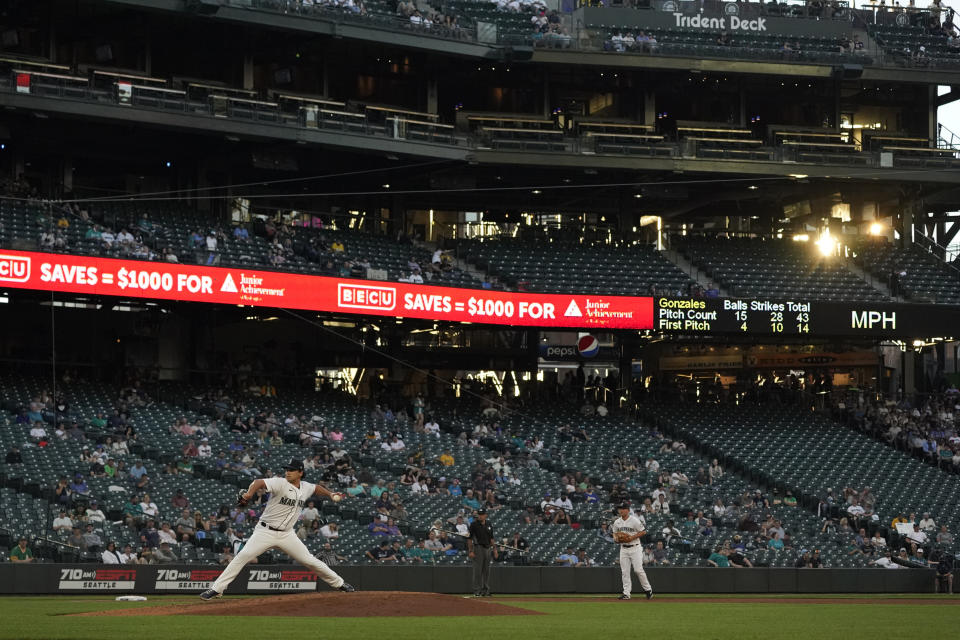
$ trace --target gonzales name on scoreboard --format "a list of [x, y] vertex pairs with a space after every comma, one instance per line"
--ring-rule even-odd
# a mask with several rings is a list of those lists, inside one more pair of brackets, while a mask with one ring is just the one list
[[271, 592], [284, 591], [316, 591], [317, 575], [311, 571], [291, 569], [284, 570], [251, 569], [248, 574], [247, 591], [267, 591]]
[[712, 327], [711, 323], [717, 320], [717, 310], [707, 310], [707, 303], [705, 299], [681, 299], [659, 298], [657, 302], [656, 316], [655, 320], [657, 329], [665, 331], [690, 331], [703, 332], [710, 331]]

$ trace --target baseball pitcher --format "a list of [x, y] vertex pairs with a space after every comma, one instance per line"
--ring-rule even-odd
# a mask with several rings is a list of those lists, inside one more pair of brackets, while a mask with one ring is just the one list
[[653, 591], [642, 565], [643, 548], [640, 539], [647, 534], [644, 519], [640, 516], [631, 513], [629, 503], [623, 502], [617, 506], [619, 517], [612, 522], [611, 529], [614, 541], [620, 544], [620, 562], [623, 590], [618, 599], [627, 600], [631, 599], [632, 584], [631, 567], [636, 574], [648, 600], [653, 597]]
[[295, 561], [313, 570], [318, 576], [332, 587], [345, 592], [354, 592], [354, 588], [324, 563], [312, 555], [293, 530], [307, 500], [314, 496], [327, 496], [336, 502], [345, 497], [320, 485], [316, 485], [303, 481], [304, 469], [301, 459], [293, 459], [285, 468], [285, 478], [255, 479], [246, 491], [239, 490], [237, 504], [244, 507], [260, 488], [265, 488], [271, 496], [253, 532], [244, 546], [209, 589], [199, 596], [206, 601], [220, 597], [245, 565], [268, 549], [275, 548], [282, 550]]

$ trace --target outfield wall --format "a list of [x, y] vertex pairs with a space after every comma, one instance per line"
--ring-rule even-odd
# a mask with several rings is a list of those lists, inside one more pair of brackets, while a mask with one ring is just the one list
[[[656, 592], [664, 593], [930, 593], [934, 586], [934, 571], [925, 569], [772, 569], [648, 568], [647, 573]], [[170, 593], [197, 593], [206, 588], [222, 572], [220, 567], [177, 565], [147, 565], [131, 566], [76, 564], [2, 564], [0, 568], [0, 594], [115, 593], [159, 594]], [[494, 566], [491, 577], [491, 588], [496, 593], [616, 593], [620, 591], [620, 573], [618, 568], [583, 568]], [[466, 566], [340, 566], [335, 568], [346, 580], [361, 590], [389, 590], [468, 594], [471, 590], [471, 568]], [[293, 565], [248, 565], [229, 588], [228, 594], [259, 594], [309, 591], [328, 589], [312, 572]]]

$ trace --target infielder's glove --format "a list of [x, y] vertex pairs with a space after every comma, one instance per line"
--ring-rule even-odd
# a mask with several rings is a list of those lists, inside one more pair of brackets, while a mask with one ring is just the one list
[[242, 489], [238, 490], [236, 504], [239, 507], [245, 507], [248, 502], [247, 498], [245, 497], [246, 491]]

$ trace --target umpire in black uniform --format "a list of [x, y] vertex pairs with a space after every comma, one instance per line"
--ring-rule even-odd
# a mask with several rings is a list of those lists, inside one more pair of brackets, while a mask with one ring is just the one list
[[487, 522], [487, 513], [485, 509], [480, 509], [469, 527], [468, 551], [473, 563], [473, 596], [478, 597], [490, 597], [489, 577], [491, 566], [491, 554], [493, 559], [498, 558], [498, 552], [493, 542], [494, 537], [492, 525]]

